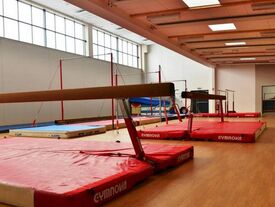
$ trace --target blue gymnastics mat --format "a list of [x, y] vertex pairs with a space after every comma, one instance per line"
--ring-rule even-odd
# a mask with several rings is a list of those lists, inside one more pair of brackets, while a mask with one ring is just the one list
[[102, 133], [106, 132], [106, 127], [104, 126], [97, 126], [77, 125], [52, 125], [48, 126], [34, 127], [29, 128], [15, 129], [9, 131], [10, 136], [25, 137], [32, 137], [51, 138], [73, 138], [91, 135], [94, 134]]
[[[9, 132], [9, 130], [14, 129], [28, 128], [32, 126], [32, 123], [26, 123], [22, 124], [8, 125], [0, 126], [0, 133], [5, 132]], [[53, 125], [56, 123], [54, 122], [43, 122], [41, 123], [36, 123], [37, 128], [39, 126], [46, 126]]]

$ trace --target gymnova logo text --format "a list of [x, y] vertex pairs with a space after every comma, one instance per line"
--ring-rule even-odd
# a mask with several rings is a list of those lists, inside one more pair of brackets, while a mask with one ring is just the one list
[[228, 140], [237, 141], [241, 141], [242, 139], [242, 137], [240, 136], [218, 136], [218, 139], [221, 140]]
[[185, 153], [178, 156], [177, 161], [180, 162], [184, 161], [190, 157], [190, 153], [188, 152], [189, 153]]
[[161, 137], [160, 136], [160, 134], [146, 134], [142, 133], [141, 136], [144, 137], [157, 138]]
[[108, 188], [103, 190], [104, 191], [99, 192], [94, 195], [94, 202], [97, 203], [104, 201], [104, 200], [114, 196], [119, 193], [126, 190], [127, 188], [127, 181], [124, 181]]

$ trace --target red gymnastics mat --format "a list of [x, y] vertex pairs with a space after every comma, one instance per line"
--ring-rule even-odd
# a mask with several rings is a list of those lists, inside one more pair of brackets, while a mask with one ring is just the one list
[[261, 113], [259, 112], [246, 112], [242, 113], [239, 112], [235, 113], [229, 113], [228, 112], [227, 117], [238, 117], [242, 118], [249, 117], [261, 117]]
[[[239, 113], [241, 112], [237, 112], [235, 113], [228, 113], [223, 115], [226, 117], [233, 117], [246, 118], [253, 117], [251, 118], [256, 117], [254, 118], [258, 117], [261, 117], [261, 113], [257, 112], [247, 112]], [[218, 113], [196, 113], [198, 114], [193, 114], [194, 117], [220, 117], [220, 114]]]
[[185, 127], [183, 123], [178, 123], [174, 124], [171, 124], [163, 125], [155, 127], [151, 127], [146, 129], [136, 131], [138, 132], [138, 137], [141, 139], [183, 139], [187, 129], [187, 127]]
[[144, 139], [180, 139], [191, 140], [189, 139], [198, 140], [226, 141], [235, 142], [255, 142], [257, 138], [261, 135], [266, 126], [265, 122], [225, 122], [203, 121], [193, 121], [192, 131], [190, 134], [188, 131], [187, 123], [170, 124], [156, 127], [149, 128], [144, 130], [139, 130], [138, 133], [139, 138]]
[[[245, 142], [243, 143], [251, 142], [255, 142], [256, 140], [262, 133], [266, 127], [266, 123], [262, 122], [210, 122], [212, 121], [206, 122], [200, 122], [194, 121], [193, 124], [193, 129], [186, 139], [198, 139], [216, 141]], [[186, 129], [187, 128], [187, 124], [185, 124]]]
[[147, 162], [138, 160], [133, 156], [134, 154], [131, 143], [120, 143], [79, 141], [71, 140], [30, 139], [26, 138], [10, 138], [6, 139], [0, 139], [0, 202], [15, 206], [28, 207], [88, 207], [99, 206], [125, 193], [135, 185], [153, 174], [153, 172], [181, 164], [193, 157], [193, 146], [148, 145], [144, 145], [144, 150], [146, 154], [146, 158], [151, 160], [156, 165], [152, 165]]

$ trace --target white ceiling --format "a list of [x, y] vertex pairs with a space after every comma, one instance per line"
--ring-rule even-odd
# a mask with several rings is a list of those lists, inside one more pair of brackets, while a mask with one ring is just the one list
[[135, 42], [140, 44], [144, 44], [148, 45], [151, 44], [155, 44], [151, 41], [145, 38], [119, 26], [111, 22], [86, 11], [83, 11], [82, 9], [62, 0], [31, 0], [31, 2], [33, 2], [49, 8], [53, 10], [64, 14], [95, 26], [107, 31]]

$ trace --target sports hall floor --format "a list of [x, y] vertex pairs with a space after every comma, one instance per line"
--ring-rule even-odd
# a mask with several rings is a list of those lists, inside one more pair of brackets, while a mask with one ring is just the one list
[[[247, 144], [233, 143], [222, 143], [201, 141], [187, 141], [189, 142], [170, 140], [142, 140], [143, 143], [147, 143], [184, 144], [189, 144], [195, 146], [195, 152], [194, 159], [179, 167], [164, 172], [149, 178], [124, 195], [104, 206], [109, 207], [228, 207], [275, 207], [275, 115], [270, 115], [260, 119], [267, 122], [267, 128], [260, 137], [256, 143]], [[89, 141], [98, 140], [119, 141], [124, 142], [129, 141], [128, 134], [126, 129], [120, 129], [118, 135], [116, 131], [109, 131], [105, 134], [96, 135], [88, 137], [80, 138], [80, 140], [85, 140]], [[255, 118], [247, 118], [240, 121], [258, 120], [260, 120]], [[8, 207], [5, 205], [0, 203], [0, 207]], [[241, 120], [232, 118], [229, 120]], [[0, 137], [6, 136], [1, 134]]]

